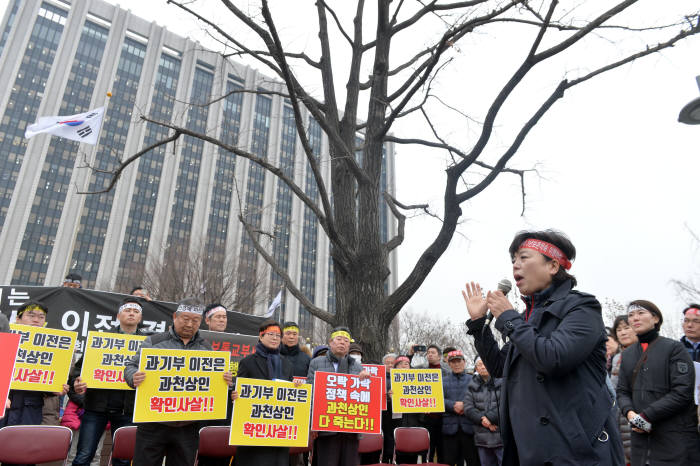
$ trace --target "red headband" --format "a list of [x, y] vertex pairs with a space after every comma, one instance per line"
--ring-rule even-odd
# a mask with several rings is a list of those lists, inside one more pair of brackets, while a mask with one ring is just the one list
[[276, 329], [278, 334], [282, 334], [280, 327], [276, 325], [273, 325], [266, 327], [264, 330], [259, 333], [259, 336], [262, 337], [265, 333], [269, 333], [270, 330], [274, 330]]
[[408, 357], [404, 356], [400, 356], [396, 358], [394, 362], [394, 366], [397, 366], [399, 362], [404, 361], [409, 362], [410, 364], [410, 360]]
[[557, 260], [562, 267], [568, 271], [571, 267], [571, 263], [561, 249], [554, 245], [548, 242], [532, 238], [526, 240], [520, 245], [519, 249], [525, 248], [534, 250], [552, 259]]
[[695, 315], [700, 316], [700, 309], [692, 307], [691, 307], [684, 312], [684, 315], [690, 314], [694, 314]]

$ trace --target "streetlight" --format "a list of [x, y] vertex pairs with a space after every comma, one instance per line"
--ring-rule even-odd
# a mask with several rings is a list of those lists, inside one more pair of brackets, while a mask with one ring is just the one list
[[[700, 97], [699, 97], [686, 104], [680, 112], [678, 119], [679, 122], [686, 124], [692, 125], [696, 125], [700, 124]], [[700, 75], [695, 78], [699, 88], [700, 88]]]

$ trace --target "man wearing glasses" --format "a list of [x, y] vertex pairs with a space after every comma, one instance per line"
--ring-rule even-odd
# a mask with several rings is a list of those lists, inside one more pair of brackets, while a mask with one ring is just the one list
[[[179, 421], [163, 423], [155, 422], [138, 424], [133, 465], [149, 465], [162, 464], [164, 457], [168, 457], [168, 465], [193, 465], [198, 446], [199, 421]], [[168, 331], [150, 336], [142, 344], [141, 349], [149, 348], [212, 351], [211, 344], [200, 335], [199, 329], [205, 307], [195, 298], [188, 298], [180, 302], [173, 316], [173, 325]], [[147, 377], [147, 373], [139, 371], [140, 352], [126, 364], [124, 373], [127, 384], [133, 388], [138, 387]], [[228, 385], [232, 384], [231, 372], [226, 372], [223, 376]]]
[[[68, 384], [63, 384], [63, 392], [53, 393], [48, 393], [36, 391], [18, 390], [11, 390], [8, 398], [9, 406], [4, 416], [0, 421], [0, 427], [15, 425], [37, 425], [42, 423], [44, 403], [44, 399], [48, 397], [56, 398], [58, 396], [65, 395], [69, 388]], [[38, 301], [29, 301], [17, 310], [16, 324], [40, 327], [45, 326], [48, 309], [46, 305]], [[56, 418], [58, 415], [58, 406], [56, 403]]]

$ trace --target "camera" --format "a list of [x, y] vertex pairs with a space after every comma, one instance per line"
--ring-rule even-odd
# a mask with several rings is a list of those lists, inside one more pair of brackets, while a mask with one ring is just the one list
[[414, 345], [412, 348], [414, 353], [417, 352], [425, 352], [427, 351], [427, 347], [424, 345]]

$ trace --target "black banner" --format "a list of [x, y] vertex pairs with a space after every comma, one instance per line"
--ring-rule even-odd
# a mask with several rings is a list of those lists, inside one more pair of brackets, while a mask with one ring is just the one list
[[230, 352], [230, 371], [235, 378], [237, 375], [239, 362], [248, 355], [254, 353], [258, 338], [255, 336], [232, 333], [206, 331], [201, 331], [202, 336], [212, 344], [212, 348], [217, 351], [226, 351]]
[[[16, 315], [16, 310], [29, 300], [37, 300], [42, 302], [48, 307], [47, 326], [52, 328], [77, 331], [79, 340], [76, 346], [76, 352], [83, 353], [83, 347], [88, 331], [113, 331], [118, 328], [117, 311], [122, 301], [127, 295], [93, 290], [62, 287], [6, 286], [0, 286], [0, 310], [13, 322]], [[140, 300], [143, 310], [142, 326], [147, 332], [165, 332], [172, 324], [172, 316], [177, 307], [176, 303]], [[228, 311], [227, 332], [232, 332], [249, 335], [257, 335], [259, 326], [264, 319], [263, 317]], [[202, 329], [207, 325], [202, 322]]]

